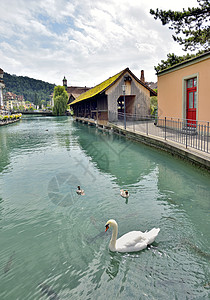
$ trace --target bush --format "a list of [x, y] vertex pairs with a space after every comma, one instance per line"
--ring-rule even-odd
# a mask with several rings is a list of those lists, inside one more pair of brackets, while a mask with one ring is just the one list
[[150, 107], [151, 115], [155, 115], [155, 113], [157, 110], [158, 104], [157, 100], [157, 96], [154, 96], [150, 97]]

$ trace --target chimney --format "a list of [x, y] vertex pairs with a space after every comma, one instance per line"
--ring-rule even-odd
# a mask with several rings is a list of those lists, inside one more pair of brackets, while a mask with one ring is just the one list
[[141, 76], [140, 80], [145, 83], [144, 72], [144, 70], [141, 70]]

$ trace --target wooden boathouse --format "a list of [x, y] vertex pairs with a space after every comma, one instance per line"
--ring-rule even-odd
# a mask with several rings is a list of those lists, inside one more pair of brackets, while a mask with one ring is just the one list
[[[124, 111], [124, 98], [125, 100], [125, 110], [126, 114], [135, 114], [141, 117], [150, 115], [150, 96], [157, 96], [156, 92], [147, 85], [144, 80], [144, 73], [140, 80], [127, 68], [85, 92], [79, 96], [70, 104], [73, 109], [75, 119], [89, 119], [90, 122], [94, 122], [100, 125], [105, 125], [109, 122], [115, 122], [121, 117]], [[124, 93], [123, 90], [123, 85], [124, 87]]]

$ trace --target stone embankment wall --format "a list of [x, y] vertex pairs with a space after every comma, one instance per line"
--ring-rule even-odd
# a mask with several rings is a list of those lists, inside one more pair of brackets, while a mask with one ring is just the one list
[[11, 124], [16, 122], [20, 120], [22, 115], [20, 112], [19, 114], [5, 115], [1, 115], [0, 113], [0, 126]]
[[1, 121], [0, 119], [0, 126], [11, 124], [16, 122], [20, 121], [20, 117], [19, 119], [9, 120], [5, 121]]

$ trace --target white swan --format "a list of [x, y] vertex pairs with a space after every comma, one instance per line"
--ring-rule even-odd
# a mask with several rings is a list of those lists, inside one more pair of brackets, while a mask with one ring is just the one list
[[118, 225], [116, 221], [112, 219], [108, 221], [107, 222], [105, 226], [106, 228], [105, 232], [106, 231], [111, 227], [113, 229], [112, 234], [111, 241], [110, 239], [109, 249], [113, 252], [134, 252], [139, 251], [146, 248], [149, 244], [153, 243], [158, 234], [160, 230], [159, 228], [154, 228], [148, 232], [134, 231], [129, 232], [118, 239], [117, 240], [118, 229]]
[[124, 191], [122, 188], [120, 191], [121, 196], [124, 198], [128, 198], [129, 196], [129, 194], [127, 190]]

